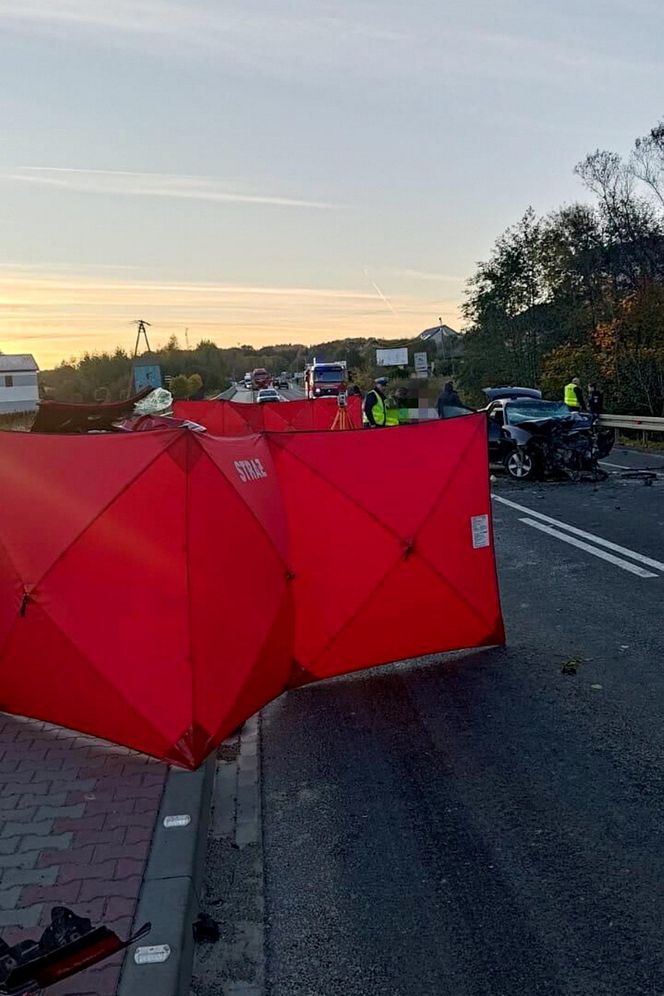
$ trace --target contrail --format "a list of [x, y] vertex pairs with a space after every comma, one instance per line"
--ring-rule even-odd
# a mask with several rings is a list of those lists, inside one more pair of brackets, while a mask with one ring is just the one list
[[368, 268], [364, 267], [363, 270], [365, 277], [372, 286], [380, 298], [396, 318], [398, 314], [391, 302], [384, 294], [369, 274]]

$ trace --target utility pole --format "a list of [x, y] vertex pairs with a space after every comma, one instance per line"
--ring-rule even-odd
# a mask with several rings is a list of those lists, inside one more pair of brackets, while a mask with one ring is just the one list
[[134, 374], [133, 361], [138, 357], [141, 339], [142, 336], [143, 338], [147, 352], [151, 354], [151, 350], [146, 327], [150, 327], [150, 323], [143, 320], [137, 320], [131, 323], [137, 325], [137, 333], [131, 367], [127, 392], [127, 398], [131, 397], [134, 384]]
[[137, 325], [137, 334], [133, 357], [136, 358], [138, 355], [140, 344], [141, 336], [143, 336], [147, 352], [151, 352], [151, 348], [149, 342], [147, 332], [147, 327], [150, 327], [150, 323], [143, 320], [137, 320], [131, 323]]

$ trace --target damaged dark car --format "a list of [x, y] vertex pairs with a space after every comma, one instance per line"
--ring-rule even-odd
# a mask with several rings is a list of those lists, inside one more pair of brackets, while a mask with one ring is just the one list
[[573, 411], [562, 402], [543, 400], [540, 391], [523, 388], [487, 388], [483, 391], [489, 402], [486, 409], [489, 426], [489, 458], [491, 463], [502, 464], [512, 478], [523, 481], [545, 476], [557, 476], [577, 480], [587, 477], [594, 480], [604, 479], [607, 475], [599, 465], [599, 461], [607, 456], [614, 443], [614, 430], [601, 428], [590, 414]]

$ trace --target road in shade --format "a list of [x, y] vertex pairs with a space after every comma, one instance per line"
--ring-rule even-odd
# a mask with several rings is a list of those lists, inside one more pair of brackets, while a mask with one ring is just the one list
[[535, 996], [653, 996], [664, 993], [664, 666], [662, 628], [664, 597], [664, 474], [650, 484], [623, 478], [620, 467], [664, 466], [664, 459], [612, 453], [609, 481], [599, 484], [514, 484], [501, 477], [495, 487], [495, 525], [508, 648], [400, 665], [301, 689], [268, 706], [262, 716], [262, 780], [267, 992], [272, 996]]

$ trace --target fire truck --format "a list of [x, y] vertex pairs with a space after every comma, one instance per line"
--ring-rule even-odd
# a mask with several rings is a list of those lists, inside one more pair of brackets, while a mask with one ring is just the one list
[[265, 368], [255, 368], [251, 375], [251, 384], [253, 390], [258, 390], [270, 387], [272, 382], [271, 376]]
[[322, 397], [337, 396], [344, 393], [347, 389], [348, 374], [346, 361], [320, 362], [315, 359], [305, 367], [304, 382], [305, 394], [308, 399], [313, 399]]

